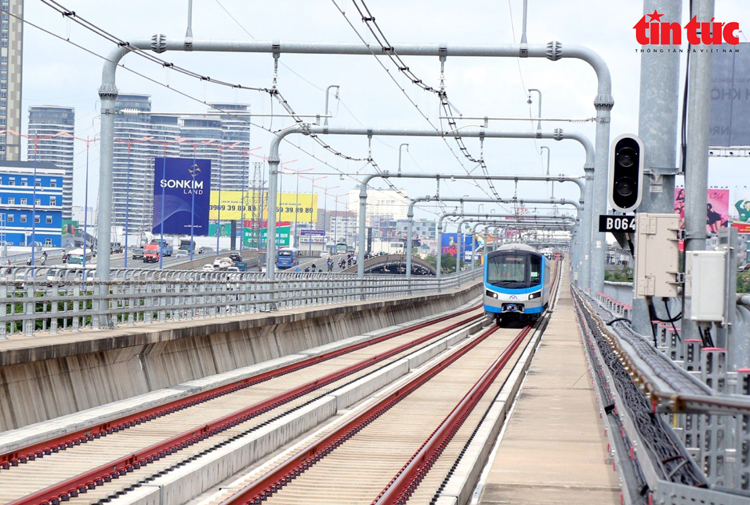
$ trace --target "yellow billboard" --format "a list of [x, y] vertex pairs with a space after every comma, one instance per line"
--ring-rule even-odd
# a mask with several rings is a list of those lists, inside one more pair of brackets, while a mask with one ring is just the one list
[[[262, 193], [254, 191], [221, 191], [221, 204], [219, 200], [219, 191], [213, 190], [210, 194], [209, 220], [219, 220], [219, 207], [221, 207], [221, 221], [227, 221], [234, 220], [239, 221], [243, 219], [251, 220], [257, 216], [258, 208], [263, 205], [262, 221], [267, 219], [267, 192]], [[318, 201], [317, 194], [298, 193], [283, 193], [278, 195], [277, 208], [277, 221], [284, 221], [295, 222], [295, 208], [296, 210], [296, 221], [301, 222], [317, 222]]]

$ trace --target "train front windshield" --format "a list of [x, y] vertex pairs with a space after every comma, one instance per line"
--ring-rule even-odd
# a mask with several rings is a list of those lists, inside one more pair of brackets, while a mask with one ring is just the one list
[[491, 285], [508, 288], [524, 288], [536, 286], [541, 284], [541, 272], [542, 268], [541, 257], [534, 255], [524, 254], [508, 253], [489, 256], [487, 264], [487, 277], [486, 282]]

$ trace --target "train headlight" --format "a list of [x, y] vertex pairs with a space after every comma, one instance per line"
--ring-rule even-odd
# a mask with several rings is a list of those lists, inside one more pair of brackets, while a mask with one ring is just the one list
[[536, 298], [540, 298], [542, 293], [541, 291], [537, 291], [539, 292], [532, 293], [528, 295], [528, 300], [531, 300]]
[[486, 290], [486, 295], [493, 298], [497, 299], [499, 298], [499, 294], [495, 292], [488, 290]]

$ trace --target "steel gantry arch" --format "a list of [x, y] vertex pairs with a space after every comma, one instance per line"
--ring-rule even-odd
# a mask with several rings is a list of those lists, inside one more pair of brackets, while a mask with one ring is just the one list
[[[276, 57], [283, 53], [308, 54], [387, 56], [387, 51], [376, 52], [369, 46], [358, 44], [334, 43], [288, 43], [261, 41], [202, 40], [187, 36], [183, 39], [169, 39], [161, 34], [156, 34], [149, 39], [142, 39], [124, 43], [111, 51], [104, 64], [99, 95], [101, 102], [101, 153], [99, 193], [100, 197], [100, 212], [97, 249], [100, 254], [97, 266], [97, 276], [104, 281], [109, 279], [109, 259], [112, 194], [112, 179], [114, 132], [114, 107], [118, 92], [116, 85], [116, 72], [122, 58], [133, 50], [151, 50], [157, 53], [168, 51], [260, 53], [272, 54]], [[596, 198], [587, 200], [593, 203], [592, 212], [604, 214], [606, 210], [606, 170], [609, 152], [610, 118], [614, 102], [611, 92], [611, 76], [605, 61], [594, 51], [586, 47], [562, 44], [556, 40], [545, 44], [511, 44], [492, 46], [401, 45], [390, 48], [401, 56], [468, 57], [505, 57], [544, 58], [554, 61], [571, 58], [581, 60], [589, 64], [597, 76], [597, 94], [593, 102], [596, 110], [596, 150], [594, 163], [591, 167], [596, 191], [588, 190]], [[593, 268], [595, 288], [599, 288], [603, 280], [605, 248], [596, 247], [594, 264], [601, 263]], [[273, 279], [273, 256], [267, 259], [267, 275]], [[269, 219], [269, 237], [275, 234], [275, 220]], [[603, 234], [596, 233], [598, 247], [604, 241]], [[275, 252], [274, 241], [270, 240], [269, 254]], [[274, 168], [278, 170], [278, 151]], [[544, 138], [540, 131], [534, 138]]]
[[[551, 198], [545, 199], [518, 199], [500, 200], [488, 198], [455, 198], [445, 197], [425, 196], [412, 199], [408, 207], [407, 214], [407, 232], [406, 255], [407, 268], [406, 275], [410, 278], [410, 270], [412, 254], [412, 246], [413, 240], [412, 236], [413, 228], [414, 207], [417, 203], [434, 201], [451, 202], [488, 203], [509, 204], [516, 203], [568, 205], [575, 207], [579, 215], [583, 207], [580, 203], [571, 200]], [[580, 182], [580, 179], [565, 179], [574, 182]], [[530, 180], [541, 180], [536, 178]], [[577, 219], [576, 224], [579, 224]]]
[[[506, 228], [513, 227], [515, 223], [510, 223], [505, 220], [500, 221], [494, 220], [481, 221], [475, 222], [471, 220], [474, 224], [472, 231], [472, 246], [474, 251], [476, 251], [476, 244], [474, 238], [475, 235], [479, 226], [486, 226], [486, 229], [495, 228]], [[525, 225], [528, 229], [556, 231], [569, 231], [574, 234], [574, 228], [570, 225], [550, 223], [530, 223]], [[472, 254], [471, 265], [471, 269], [473, 270], [475, 266], [475, 254]], [[569, 241], [565, 243], [569, 246]]]
[[[566, 216], [540, 215], [536, 214], [519, 216], [515, 214], [500, 214], [478, 213], [448, 212], [440, 215], [438, 219], [437, 230], [437, 247], [440, 248], [442, 238], [443, 222], [447, 217], [456, 217], [479, 218], [483, 217], [488, 219], [507, 218], [507, 224], [522, 224], [526, 225], [540, 223], [545, 224], [569, 223], [571, 229], [575, 224], [576, 220], [570, 217]], [[440, 278], [441, 270], [441, 255], [439, 250], [436, 259], [436, 277]]]
[[[525, 229], [532, 230], [546, 230], [553, 229], [570, 231], [572, 235], [575, 235], [580, 225], [580, 220], [576, 219], [574, 224], [569, 224], [565, 225], [534, 221], [528, 222], [508, 222], [507, 220], [502, 222], [495, 222], [495, 228], [501, 227], [506, 228], [521, 224]], [[461, 239], [462, 234], [461, 230], [465, 224], [474, 222], [474, 219], [463, 219], [457, 223], [458, 251], [456, 263], [456, 273], [460, 272], [462, 251], [463, 243]], [[473, 232], [471, 236], [472, 242], [472, 252], [476, 246]], [[480, 222], [474, 224], [474, 231], [478, 225], [483, 224]], [[558, 216], [564, 218], [567, 216]], [[472, 263], [473, 261], [473, 253], [472, 255]]]
[[[342, 135], [377, 136], [456, 137], [497, 138], [534, 139], [575, 140], [585, 149], [584, 169], [587, 179], [594, 169], [595, 157], [594, 147], [586, 136], [575, 132], [565, 132], [558, 128], [552, 133], [534, 131], [524, 132], [510, 132], [479, 129], [471, 130], [464, 130], [460, 133], [453, 131], [442, 132], [423, 129], [402, 129], [334, 128], [314, 126], [305, 124], [295, 124], [276, 133], [269, 150], [268, 231], [269, 236], [275, 236], [276, 198], [278, 170], [280, 162], [278, 153], [281, 141], [290, 134]], [[370, 174], [364, 178], [360, 187], [360, 205], [359, 226], [362, 231], [365, 226], [367, 186], [373, 178], [403, 178], [476, 180], [520, 180], [518, 175], [464, 175], [427, 174], [421, 173], [413, 174], [383, 172], [379, 174]], [[578, 181], [579, 186], [585, 194], [585, 199], [590, 202], [593, 198], [592, 183], [586, 184], [580, 177], [556, 176], [526, 176], [531, 180], [563, 181], [567, 180]], [[275, 243], [269, 239], [267, 243], [267, 271], [273, 279], [273, 263], [275, 255]], [[591, 206], [586, 206], [584, 212], [584, 229], [590, 229], [593, 221]], [[358, 264], [363, 264], [365, 241], [364, 235], [359, 233], [359, 242]], [[364, 275], [363, 265], [357, 272], [360, 277]]]

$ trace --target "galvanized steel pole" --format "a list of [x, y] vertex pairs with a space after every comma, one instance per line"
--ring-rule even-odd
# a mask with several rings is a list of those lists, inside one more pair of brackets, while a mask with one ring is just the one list
[[[690, 61], [688, 95], [688, 105], [687, 146], [685, 176], [685, 251], [705, 251], [707, 238], [706, 225], [707, 193], [708, 183], [708, 166], [711, 102], [711, 79], [713, 54], [705, 44], [701, 44], [695, 52], [690, 54]], [[709, 23], [714, 16], [714, 0], [694, 0], [691, 17], [697, 16], [698, 23]], [[685, 302], [685, 314], [682, 325], [682, 340], [701, 338], [696, 323], [690, 321], [691, 309], [689, 301]]]
[[[671, 51], [680, 45], [663, 46], [664, 52], [642, 53], [641, 60], [639, 118], [639, 128], [638, 133], [644, 145], [644, 165], [648, 176], [644, 177], [642, 202], [637, 211], [647, 213], [674, 213], [674, 201], [675, 175], [681, 170], [677, 167], [676, 148], [678, 141], [678, 127], [680, 84], [680, 51]], [[682, 0], [643, 0], [643, 15], [651, 14], [656, 11], [664, 15], [662, 22], [682, 22]], [[643, 335], [651, 335], [651, 319], [645, 299], [634, 299], [633, 304], [633, 329]]]

